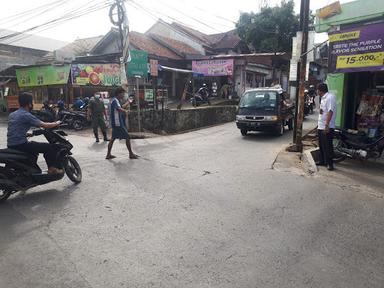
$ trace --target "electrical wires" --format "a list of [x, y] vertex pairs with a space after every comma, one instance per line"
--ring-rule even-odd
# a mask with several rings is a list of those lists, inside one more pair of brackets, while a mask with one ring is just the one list
[[25, 35], [25, 33], [30, 32], [40, 32], [45, 30], [50, 29], [59, 25], [66, 22], [100, 10], [106, 8], [110, 6], [113, 0], [93, 0], [79, 6], [74, 7], [63, 15], [60, 16], [48, 21], [32, 27], [25, 29], [22, 31], [13, 33], [0, 37], [0, 41], [4, 44], [8, 44], [8, 45], [26, 38], [31, 37], [31, 35]]

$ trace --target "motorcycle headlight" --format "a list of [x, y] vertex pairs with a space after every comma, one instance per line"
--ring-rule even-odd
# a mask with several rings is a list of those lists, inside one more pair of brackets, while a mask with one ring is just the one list
[[275, 116], [266, 116], [265, 115], [264, 120], [271, 121], [277, 121], [278, 119], [278, 117], [274, 115]]
[[246, 116], [244, 115], [236, 115], [236, 120], [245, 120], [246, 118]]

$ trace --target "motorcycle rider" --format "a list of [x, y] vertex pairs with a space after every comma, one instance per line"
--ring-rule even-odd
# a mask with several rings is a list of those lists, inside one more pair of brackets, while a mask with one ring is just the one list
[[57, 127], [61, 123], [60, 121], [48, 123], [47, 122], [43, 122], [29, 112], [33, 109], [33, 97], [31, 93], [23, 92], [19, 96], [19, 102], [20, 108], [9, 115], [7, 138], [7, 144], [8, 148], [21, 151], [36, 157], [39, 153], [43, 153], [48, 167], [48, 174], [59, 174], [64, 173], [56, 159], [56, 152], [52, 144], [29, 141], [26, 138], [33, 135], [27, 133], [31, 127], [41, 127], [47, 129], [52, 129]]
[[101, 130], [104, 138], [104, 141], [109, 141], [106, 130], [108, 130], [107, 129], [104, 118], [108, 117], [107, 116], [105, 108], [103, 101], [101, 101], [101, 95], [97, 93], [96, 93], [93, 100], [90, 100], [87, 115], [92, 120], [92, 124], [94, 135], [97, 143], [98, 141], [99, 143], [99, 137], [98, 130], [99, 126]]
[[316, 90], [314, 85], [310, 85], [308, 91], [309, 96], [312, 98], [313, 108], [317, 107], [316, 106], [315, 101], [316, 94]]
[[197, 92], [200, 96], [201, 96], [202, 100], [206, 101], [209, 105], [210, 104], [209, 95], [209, 93], [207, 85], [204, 82], [202, 86]]

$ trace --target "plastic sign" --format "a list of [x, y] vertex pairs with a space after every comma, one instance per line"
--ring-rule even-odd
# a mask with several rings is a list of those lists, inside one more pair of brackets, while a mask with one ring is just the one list
[[72, 64], [71, 71], [72, 84], [82, 86], [103, 86], [107, 87], [112, 86], [121, 86], [120, 68], [119, 64], [114, 63], [112, 64]]
[[229, 76], [233, 75], [234, 65], [234, 59], [221, 59], [219, 60], [208, 60], [192, 61], [192, 70], [194, 74], [196, 74], [206, 76]]
[[70, 69], [70, 65], [56, 66], [47, 65], [43, 66], [39, 66], [22, 68], [16, 69], [16, 75], [19, 87], [31, 87], [52, 85], [61, 84], [67, 84], [69, 76]]
[[329, 18], [336, 15], [341, 13], [341, 6], [339, 1], [337, 1], [318, 10], [317, 14], [320, 19], [324, 19]]
[[364, 26], [351, 28], [346, 30], [329, 33], [330, 44], [329, 51], [329, 73], [335, 73], [355, 72], [364, 71], [384, 71], [384, 23], [378, 23]]

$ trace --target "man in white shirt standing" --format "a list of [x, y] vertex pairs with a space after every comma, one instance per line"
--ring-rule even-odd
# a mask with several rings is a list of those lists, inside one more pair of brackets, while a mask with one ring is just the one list
[[333, 141], [335, 125], [336, 114], [337, 110], [336, 97], [332, 93], [328, 92], [328, 88], [327, 84], [320, 83], [317, 88], [318, 95], [321, 97], [321, 101], [318, 122], [318, 133], [320, 153], [319, 161], [315, 164], [326, 166], [329, 171], [334, 170], [333, 159]]

